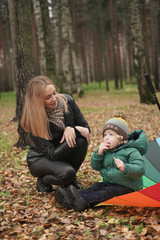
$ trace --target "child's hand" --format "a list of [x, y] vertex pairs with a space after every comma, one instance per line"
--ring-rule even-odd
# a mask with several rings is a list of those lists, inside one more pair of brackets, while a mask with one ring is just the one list
[[103, 154], [104, 150], [109, 148], [109, 144], [105, 142], [102, 142], [99, 147], [98, 152], [98, 154]]
[[118, 169], [120, 169], [123, 173], [124, 169], [124, 165], [123, 161], [121, 161], [118, 157], [117, 160], [114, 156], [115, 163]]

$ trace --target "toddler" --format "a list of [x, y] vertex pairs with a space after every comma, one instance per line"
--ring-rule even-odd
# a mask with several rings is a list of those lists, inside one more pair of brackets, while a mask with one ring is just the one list
[[93, 169], [99, 171], [103, 179], [103, 182], [96, 182], [89, 187], [83, 190], [78, 191], [73, 185], [69, 185], [66, 190], [60, 187], [57, 188], [55, 192], [55, 197], [57, 201], [67, 209], [72, 209], [72, 208], [76, 211], [82, 211], [88, 208], [96, 205], [101, 202], [105, 201], [113, 197], [137, 191], [143, 188], [143, 184], [142, 177], [145, 172], [144, 163], [144, 159], [143, 155], [147, 152], [148, 143], [146, 135], [143, 130], [137, 130], [129, 134], [128, 133], [128, 124], [126, 118], [124, 114], [121, 113], [106, 122], [103, 128], [103, 140], [99, 146], [98, 150], [94, 152], [91, 158], [91, 165]]

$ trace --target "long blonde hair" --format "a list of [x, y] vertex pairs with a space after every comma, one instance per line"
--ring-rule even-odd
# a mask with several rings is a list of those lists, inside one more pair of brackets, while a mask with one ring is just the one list
[[[26, 92], [25, 100], [22, 117], [21, 120], [21, 125], [23, 129], [27, 132], [30, 132], [35, 136], [41, 137], [47, 139], [51, 139], [51, 137], [49, 131], [49, 123], [47, 115], [45, 109], [44, 96], [44, 92], [47, 85], [51, 84], [55, 87], [56, 87], [52, 80], [49, 78], [45, 76], [36, 76], [29, 81], [27, 85]], [[67, 106], [66, 99], [60, 94], [57, 95], [63, 100], [65, 111], [67, 111]]]

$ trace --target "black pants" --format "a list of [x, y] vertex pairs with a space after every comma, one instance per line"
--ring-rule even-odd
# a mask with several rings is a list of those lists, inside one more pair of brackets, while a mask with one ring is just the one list
[[115, 184], [101, 182], [97, 182], [93, 184], [90, 187], [83, 190], [79, 191], [79, 193], [85, 200], [88, 204], [88, 207], [93, 207], [93, 206], [98, 204], [99, 203], [107, 200], [116, 196], [118, 196], [129, 193], [136, 191], [132, 189], [124, 186]]
[[70, 152], [66, 158], [60, 161], [52, 161], [50, 160], [46, 157], [41, 155], [39, 156], [37, 161], [33, 162], [29, 167], [31, 174], [35, 177], [39, 177], [46, 184], [51, 184], [55, 185], [64, 186], [68, 185], [72, 182], [76, 175], [76, 173], [80, 167], [84, 160], [87, 152], [88, 146], [88, 144], [85, 138], [81, 137], [77, 139], [77, 147]]

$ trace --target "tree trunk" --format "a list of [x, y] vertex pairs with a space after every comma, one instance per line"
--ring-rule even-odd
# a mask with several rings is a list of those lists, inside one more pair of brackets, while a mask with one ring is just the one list
[[[75, 25], [77, 24], [72, 22], [75, 21], [76, 21], [75, 14], [73, 20], [72, 19], [71, 12], [70, 14], [70, 10], [68, 7], [68, 14], [69, 18], [68, 19], [69, 35], [70, 47], [71, 51], [71, 55], [73, 70], [73, 78], [75, 78], [76, 87], [76, 91], [81, 97], [82, 92], [81, 79], [80, 68], [78, 63], [77, 44], [76, 39], [75, 41], [76, 34], [75, 30], [76, 32]], [[75, 3], [72, 2], [73, 6], [75, 11]]]
[[[55, 57], [53, 48], [52, 33], [51, 23], [50, 21], [48, 5], [48, 1], [44, 0], [40, 0], [41, 11], [42, 15], [43, 29], [44, 34], [45, 48], [46, 56], [46, 60], [47, 76], [55, 80]], [[44, 48], [43, 50], [43, 55], [44, 53]]]
[[69, 25], [71, 24], [70, 19], [71, 21], [69, 14], [69, 7], [68, 0], [64, 0], [63, 2], [62, 9], [61, 29], [62, 29], [62, 42], [63, 40], [62, 49], [62, 66], [64, 78], [63, 88], [67, 93], [71, 93], [72, 91], [72, 71], [70, 55], [70, 49], [69, 34], [69, 30], [70, 26]]
[[146, 60], [148, 72], [150, 72], [150, 47], [149, 43], [150, 37], [148, 31], [147, 15], [146, 12], [146, 0], [143, 0], [143, 31], [144, 41], [144, 45]]
[[34, 55], [35, 57], [36, 69], [38, 73], [39, 75], [40, 73], [40, 66], [39, 62], [40, 64], [39, 57], [39, 50], [38, 46], [37, 31], [36, 22], [34, 12], [32, 15], [32, 30], [33, 46]]
[[35, 65], [33, 50], [32, 45], [33, 47], [32, 36], [32, 31], [31, 26], [32, 28], [31, 15], [31, 0], [28, 0], [27, 5], [25, 0], [21, 0], [17, 1], [15, 0], [14, 3], [15, 20], [15, 24], [16, 44], [16, 67], [17, 65], [16, 76], [16, 115], [18, 122], [18, 127], [19, 139], [15, 146], [23, 148], [25, 148], [26, 144], [25, 139], [25, 133], [21, 127], [20, 123], [21, 119], [24, 100], [26, 85], [27, 84], [29, 79], [34, 75], [35, 71], [34, 67]]
[[115, 2], [114, 0], [110, 0], [110, 13], [111, 27], [111, 31], [113, 42], [113, 50], [112, 48], [113, 54], [113, 58], [114, 64], [113, 62], [114, 66], [113, 65], [114, 69], [114, 73], [113, 71], [115, 83], [115, 88], [117, 89], [119, 88], [118, 79], [118, 65], [117, 50], [116, 52], [117, 44], [116, 46], [117, 40], [116, 42], [117, 38], [117, 30], [116, 23], [115, 6]]
[[144, 45], [142, 31], [142, 21], [141, 17], [142, 7], [142, 2], [138, 0], [133, 0], [130, 2], [131, 14], [131, 29], [133, 41], [134, 51], [134, 67], [138, 85], [139, 94], [141, 103], [147, 103], [145, 104], [153, 103], [153, 99], [149, 89], [145, 80], [145, 73], [147, 73], [145, 58]]
[[32, 0], [33, 4], [34, 12], [36, 23], [37, 35], [38, 39], [39, 53], [39, 57], [40, 73], [41, 75], [45, 75], [47, 74], [46, 69], [46, 52], [45, 48], [44, 33], [43, 29], [42, 16], [41, 11], [40, 4], [39, 0]]
[[[6, 86], [7, 78], [6, 74], [7, 72], [6, 68], [7, 70], [6, 63], [6, 54], [5, 43], [4, 38], [0, 38], [0, 48], [1, 52], [0, 56], [0, 60], [2, 64], [3, 68], [1, 68], [0, 69], [2, 69], [1, 72], [1, 82], [0, 91], [6, 91]], [[0, 19], [0, 32], [1, 36], [4, 36], [3, 25], [2, 26], [1, 16]]]
[[11, 64], [12, 70], [12, 78], [14, 90], [16, 90], [16, 76], [15, 72], [16, 64], [16, 56], [15, 41], [15, 27], [14, 23], [15, 25], [14, 14], [14, 8], [13, 3], [15, 3], [11, 0], [8, 0], [9, 15], [10, 23], [11, 36], [12, 48], [12, 54], [11, 58], [12, 60]]
[[81, 0], [81, 25], [80, 32], [81, 40], [80, 38], [81, 42], [81, 46], [82, 58], [83, 74], [83, 81], [86, 83], [88, 83], [87, 72], [87, 62], [86, 55], [85, 40], [85, 32], [84, 25], [85, 21], [84, 12], [84, 2], [85, 1]]
[[58, 88], [62, 91], [63, 82], [64, 78], [62, 68], [62, 38], [61, 21], [61, 6], [59, 0], [52, 0], [52, 6], [53, 20], [52, 18], [54, 33], [54, 37], [53, 42], [55, 58], [55, 72], [56, 78], [55, 82]]
[[151, 17], [151, 31], [152, 49], [152, 70], [154, 77], [154, 81], [156, 90], [160, 90], [159, 85], [159, 73], [158, 68], [159, 70], [158, 61], [158, 18], [157, 20], [158, 12], [157, 13], [158, 6], [157, 1], [153, 0], [151, 2], [150, 0]]
[[107, 71], [107, 65], [106, 56], [105, 51], [106, 53], [105, 42], [104, 27], [104, 25], [102, 15], [102, 0], [101, 0], [98, 2], [99, 12], [100, 24], [101, 40], [101, 51], [103, 64], [104, 68], [103, 66], [104, 72], [104, 77], [106, 84], [106, 90], [109, 91], [109, 81]]

